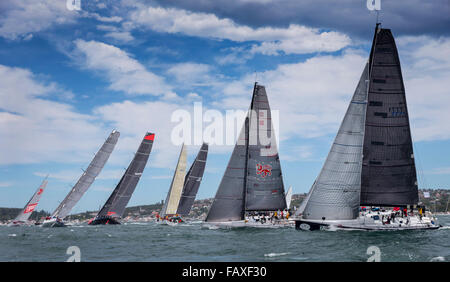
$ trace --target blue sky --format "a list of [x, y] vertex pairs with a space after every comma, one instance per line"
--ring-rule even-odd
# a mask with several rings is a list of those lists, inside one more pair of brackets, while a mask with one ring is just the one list
[[[339, 9], [325, 1], [276, 1], [266, 0], [212, 1], [81, 1], [81, 11], [68, 10], [65, 0], [42, 1], [28, 0], [1, 2], [0, 10], [0, 207], [23, 207], [46, 174], [50, 174], [49, 182], [38, 208], [52, 211], [69, 191], [111, 130], [115, 128], [122, 133], [118, 143], [103, 171], [72, 212], [96, 209], [105, 202], [131, 160], [146, 131], [156, 132], [155, 144], [147, 166], [129, 205], [151, 204], [165, 199], [181, 146], [172, 144], [170, 136], [176, 123], [171, 122], [171, 114], [180, 108], [192, 112], [194, 102], [202, 102], [204, 110], [246, 110], [250, 102], [256, 72], [257, 81], [266, 86], [272, 109], [280, 112], [279, 137], [278, 142], [285, 186], [293, 185], [294, 193], [307, 192], [320, 170], [367, 59], [374, 28], [375, 14], [367, 10], [365, 1], [341, 1]], [[450, 67], [449, 7], [447, 1], [435, 1], [431, 4], [417, 1], [382, 2], [382, 27], [392, 28], [400, 55], [412, 128], [420, 188], [450, 188], [450, 97], [449, 93]], [[212, 144], [206, 170], [197, 198], [213, 197], [223, 174], [233, 146], [221, 146]], [[190, 165], [200, 146], [188, 146]]]

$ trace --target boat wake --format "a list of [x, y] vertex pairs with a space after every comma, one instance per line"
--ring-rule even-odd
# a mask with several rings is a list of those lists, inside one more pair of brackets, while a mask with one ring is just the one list
[[148, 223], [140, 222], [132, 222], [127, 224], [134, 225], [148, 225]]
[[445, 258], [441, 256], [437, 256], [439, 257], [434, 257], [429, 261], [432, 262], [444, 262], [445, 260]]
[[331, 225], [333, 226], [330, 226], [325, 230], [328, 231], [334, 232], [339, 230], [337, 226]]
[[290, 254], [287, 252], [283, 253], [272, 253], [264, 254], [265, 257], [273, 257], [284, 256]]
[[198, 221], [191, 221], [188, 223], [193, 224], [200, 224], [204, 222], [200, 220], [196, 220]]
[[216, 230], [220, 228], [219, 226], [213, 225], [203, 225], [202, 228], [203, 229]]

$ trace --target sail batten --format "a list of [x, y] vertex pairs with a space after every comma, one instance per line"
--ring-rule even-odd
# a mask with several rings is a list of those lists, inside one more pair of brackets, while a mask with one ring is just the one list
[[130, 199], [137, 185], [144, 170], [151, 152], [155, 136], [154, 133], [147, 132], [131, 162], [119, 182], [106, 202], [97, 215], [95, 219], [99, 219], [107, 217], [117, 218], [121, 218]]
[[113, 130], [112, 132], [99, 150], [95, 155], [93, 159], [89, 165], [75, 185], [53, 213], [52, 212], [52, 217], [60, 217], [58, 218], [63, 219], [68, 215], [84, 194], [92, 184], [96, 178], [103, 168], [114, 148], [117, 142], [120, 135], [119, 131]]

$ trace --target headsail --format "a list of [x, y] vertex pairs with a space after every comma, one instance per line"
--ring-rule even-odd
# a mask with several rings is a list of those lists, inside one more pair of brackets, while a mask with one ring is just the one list
[[206, 220], [211, 222], [243, 220], [245, 211], [257, 211], [285, 209], [286, 205], [281, 169], [273, 128], [270, 109], [265, 88], [255, 83], [251, 104], [243, 126], [236, 144]]
[[123, 214], [128, 203], [139, 181], [148, 160], [154, 140], [155, 134], [147, 132], [140, 145], [133, 159], [119, 182], [105, 204], [96, 216], [96, 219], [105, 217], [120, 218]]
[[206, 164], [207, 157], [208, 151], [208, 144], [203, 143], [198, 153], [196, 158], [190, 168], [185, 178], [182, 194], [180, 200], [177, 211], [177, 214], [185, 216], [188, 215], [192, 207], [202, 179]]
[[186, 176], [186, 171], [187, 153], [185, 147], [183, 143], [182, 147], [174, 174], [171, 185], [169, 190], [161, 212], [161, 216], [169, 215], [173, 215], [177, 213], [178, 206], [183, 188], [183, 184]]
[[24, 208], [14, 220], [15, 221], [23, 221], [23, 222], [27, 221], [38, 204], [38, 203], [45, 188], [48, 182], [47, 179], [47, 175], [32, 197], [27, 204], [26, 204]]
[[370, 83], [365, 128], [364, 155], [362, 172], [361, 205], [372, 205], [391, 206], [412, 205], [418, 203], [418, 192], [417, 179], [406, 99], [399, 58], [393, 35], [389, 29], [382, 29], [377, 26], [371, 52]]
[[305, 209], [306, 205], [308, 202], [310, 197], [313, 192], [315, 186], [315, 182], [312, 186], [312, 187], [305, 198], [301, 203], [299, 207], [296, 211], [294, 215], [297, 216], [298, 216], [302, 215]]
[[287, 193], [286, 194], [286, 207], [289, 211], [290, 207], [292, 198], [292, 187], [291, 185], [288, 189]]
[[321, 219], [325, 218], [330, 220], [345, 219], [352, 219], [357, 217], [359, 208], [362, 158], [364, 133], [364, 125], [367, 101], [367, 92], [368, 64], [366, 64], [354, 94], [324, 165], [310, 192], [305, 200], [305, 204], [303, 212], [299, 208], [298, 213], [303, 213], [303, 218], [308, 219]]
[[70, 213], [72, 209], [77, 203], [88, 189], [94, 181], [103, 168], [114, 148], [117, 142], [120, 135], [119, 131], [113, 130], [103, 145], [97, 153], [86, 170], [83, 173], [79, 180], [53, 213], [52, 216], [57, 217], [63, 219]]
[[245, 185], [246, 163], [247, 148], [248, 118], [248, 114], [247, 116], [239, 136], [218, 189], [205, 221], [209, 222], [230, 221], [235, 221], [244, 219], [244, 201]]

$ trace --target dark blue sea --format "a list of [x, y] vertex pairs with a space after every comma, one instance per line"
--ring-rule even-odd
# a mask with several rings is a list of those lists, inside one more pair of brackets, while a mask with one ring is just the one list
[[210, 229], [203, 227], [201, 223], [183, 224], [175, 226], [159, 225], [152, 222], [138, 222], [119, 225], [94, 226], [82, 225], [59, 228], [43, 228], [38, 226], [9, 227], [0, 225], [0, 261], [23, 261], [64, 262], [78, 256], [81, 261], [95, 262], [100, 261], [112, 262], [149, 261], [176, 262], [180, 261], [195, 262], [223, 261], [230, 262], [286, 262], [290, 261], [299, 262], [349, 262], [364, 262], [374, 255], [367, 248], [374, 246], [379, 252], [381, 261], [404, 262], [450, 261], [450, 215], [438, 216], [439, 221], [444, 227], [438, 230], [420, 231], [298, 231], [293, 228], [267, 229], [252, 228], [230, 229]]

